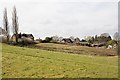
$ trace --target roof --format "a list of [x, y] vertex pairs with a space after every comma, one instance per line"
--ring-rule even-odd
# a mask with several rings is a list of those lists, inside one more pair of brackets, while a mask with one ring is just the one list
[[[33, 37], [33, 35], [31, 34], [21, 34], [21, 36], [28, 37]], [[20, 34], [19, 33], [19, 35], [20, 35]]]
[[63, 38], [65, 39], [61, 39], [68, 43], [73, 43], [73, 41], [69, 38]]
[[[33, 37], [33, 35], [31, 34], [27, 34], [23, 33], [22, 35], [21, 33], [19, 34], [18, 35], [19, 38], [24, 37]], [[15, 34], [12, 35], [15, 36]]]
[[75, 37], [74, 42], [79, 43], [80, 43], [80, 39], [78, 38], [76, 38]]

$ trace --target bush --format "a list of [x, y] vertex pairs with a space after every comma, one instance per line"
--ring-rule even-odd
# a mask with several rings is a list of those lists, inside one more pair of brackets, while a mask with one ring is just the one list
[[28, 38], [20, 38], [22, 39], [18, 39], [18, 43], [16, 43], [16, 42], [11, 40], [10, 43], [12, 45], [13, 45], [26, 46], [31, 44], [35, 44], [35, 43], [32, 39]]
[[3, 43], [9, 43], [7, 41], [7, 37], [5, 36], [0, 36], [0, 42]]
[[42, 42], [46, 42], [48, 43], [53, 39], [51, 37], [46, 37], [44, 41]]
[[107, 46], [110, 45], [111, 45], [114, 46], [112, 45], [117, 44], [117, 41], [116, 40], [111, 40], [107, 42]]
[[21, 38], [23, 39], [19, 40], [19, 44], [27, 45], [30, 44], [34, 44], [34, 41], [32, 39], [28, 38]]

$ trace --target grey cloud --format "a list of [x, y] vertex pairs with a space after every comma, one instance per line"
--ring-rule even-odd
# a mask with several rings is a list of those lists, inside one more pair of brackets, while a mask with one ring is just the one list
[[[16, 3], [10, 2], [2, 4], [2, 6], [0, 8], [1, 10], [5, 9], [3, 5], [6, 5], [9, 10], [8, 9], [9, 14], [7, 15], [11, 16], [12, 6], [15, 4], [17, 8], [19, 20], [20, 27], [20, 31], [25, 32], [30, 32], [34, 34], [36, 38], [40, 37], [51, 36], [55, 35], [68, 37], [72, 35], [75, 36], [77, 36], [81, 38], [88, 35], [88, 36], [91, 35], [100, 34], [103, 32], [107, 32], [113, 35], [114, 31], [115, 33], [117, 29], [117, 7], [117, 2], [78, 2], [73, 0], [67, 1], [68, 0], [62, 1], [58, 1], [52, 0], [47, 2], [47, 0], [43, 1], [44, 0], [34, 0], [36, 1], [34, 1], [32, 0], [23, 2], [25, 1], [17, 2], [18, 1], [14, 2]], [[2, 17], [2, 13], [0, 13], [0, 17]]]

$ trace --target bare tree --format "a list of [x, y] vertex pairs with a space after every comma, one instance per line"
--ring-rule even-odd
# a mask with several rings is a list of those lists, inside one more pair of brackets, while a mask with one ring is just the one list
[[3, 18], [3, 25], [5, 32], [5, 34], [7, 38], [7, 42], [9, 42], [9, 28], [7, 15], [7, 9], [5, 7]]
[[19, 28], [18, 24], [18, 20], [17, 13], [15, 5], [13, 8], [12, 19], [13, 31], [14, 36], [15, 34], [16, 43], [18, 43], [18, 32]]

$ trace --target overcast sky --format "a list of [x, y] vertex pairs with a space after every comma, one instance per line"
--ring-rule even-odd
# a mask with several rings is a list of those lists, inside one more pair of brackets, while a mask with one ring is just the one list
[[37, 38], [43, 38], [47, 36], [52, 36], [56, 35], [64, 37], [68, 37], [72, 36], [82, 38], [84, 38], [84, 36], [88, 36], [99, 35], [102, 33], [109, 33], [112, 37], [114, 33], [118, 31], [118, 0], [0, 0], [0, 26], [2, 26], [3, 12], [5, 7], [7, 8], [9, 20], [9, 24], [11, 27], [12, 9], [14, 5], [15, 5], [17, 9], [17, 13], [19, 21], [19, 31], [23, 33], [31, 33]]

